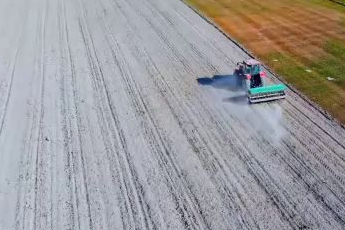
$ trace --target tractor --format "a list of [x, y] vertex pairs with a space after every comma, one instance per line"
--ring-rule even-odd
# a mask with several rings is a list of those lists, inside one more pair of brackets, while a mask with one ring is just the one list
[[237, 63], [237, 67], [234, 73], [238, 78], [242, 87], [246, 90], [249, 103], [255, 103], [280, 99], [285, 98], [285, 92], [286, 86], [283, 84], [275, 84], [267, 85], [267, 76], [261, 63], [254, 59], [250, 59], [242, 62]]

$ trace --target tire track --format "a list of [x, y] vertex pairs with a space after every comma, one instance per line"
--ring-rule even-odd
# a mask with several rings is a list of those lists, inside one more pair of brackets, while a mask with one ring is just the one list
[[[15, 214], [15, 223], [14, 225], [16, 229], [24, 229], [27, 224], [27, 216], [30, 216], [30, 207], [31, 203], [30, 201], [32, 188], [31, 190], [30, 185], [31, 182], [30, 177], [30, 166], [36, 162], [33, 159], [34, 151], [32, 146], [34, 145], [35, 127], [33, 124], [37, 119], [37, 115], [33, 113], [27, 113], [27, 119], [30, 123], [25, 131], [27, 138], [28, 139], [22, 142], [23, 149], [29, 149], [28, 153], [21, 153], [21, 159], [19, 165], [21, 166], [18, 178], [18, 184], [20, 188], [17, 194], [17, 198]], [[6, 99], [6, 103], [3, 114], [0, 135], [1, 136], [3, 128], [4, 122], [6, 120], [7, 110], [8, 105], [12, 94], [11, 93], [16, 69], [16, 65], [23, 47], [23, 43], [26, 31], [23, 29], [19, 38], [19, 43], [15, 52], [15, 57], [12, 63], [12, 67], [10, 85]], [[24, 15], [24, 25], [27, 26], [27, 20], [30, 10], [27, 3], [24, 7], [27, 9]], [[36, 94], [31, 93], [31, 97]], [[37, 58], [36, 53], [35, 55], [35, 61]], [[34, 89], [31, 82], [30, 86]]]
[[[61, 0], [62, 16], [63, 22], [61, 26], [61, 36], [60, 41], [61, 53], [63, 57], [67, 56], [67, 61], [61, 65], [69, 68], [69, 71], [62, 69], [61, 90], [62, 105], [61, 109], [63, 116], [64, 145], [66, 152], [66, 164], [64, 169], [68, 176], [68, 186], [70, 193], [68, 207], [70, 215], [69, 217], [70, 225], [74, 230], [77, 226], [79, 230], [81, 229], [81, 215], [80, 217], [81, 210], [79, 198], [78, 196], [79, 192], [77, 185], [76, 170], [75, 161], [76, 161], [74, 152], [75, 152], [73, 144], [74, 139], [73, 128], [76, 123], [75, 118], [77, 115], [75, 109], [76, 98], [74, 81], [76, 73], [70, 45], [69, 30], [67, 22], [65, 1]], [[67, 53], [64, 51], [63, 47], [66, 49]], [[89, 227], [90, 225], [90, 216], [89, 218]], [[67, 75], [66, 73], [70, 71]]]
[[[295, 110], [299, 112], [299, 114], [304, 115], [302, 116], [310, 122], [317, 127], [333, 141], [338, 144], [341, 148], [345, 150], [345, 145], [332, 136], [328, 131], [321, 127], [318, 123], [314, 121], [310, 118], [302, 111], [299, 108], [289, 101], [288, 100], [289, 105], [293, 107], [294, 109]], [[344, 160], [340, 155], [339, 157], [343, 160]]]
[[41, 200], [38, 200], [38, 196], [43, 198], [45, 194], [41, 189], [44, 185], [44, 175], [41, 175], [41, 170], [44, 170], [43, 162], [42, 159], [44, 155], [43, 148], [43, 136], [42, 129], [43, 125], [44, 109], [45, 82], [45, 36], [46, 30], [45, 26], [46, 22], [46, 12], [48, 4], [47, 5], [47, 1], [43, 6], [42, 15], [39, 25], [40, 34], [39, 39], [40, 47], [39, 70], [40, 78], [39, 108], [39, 112], [38, 118], [39, 116], [37, 127], [38, 127], [36, 152], [35, 161], [36, 161], [35, 166], [36, 167], [35, 172], [35, 183], [34, 188], [35, 186], [34, 206], [33, 210], [34, 214], [34, 229], [41, 227], [38, 223], [42, 217], [44, 218], [41, 213]]
[[[25, 30], [23, 30], [18, 40], [19, 40], [15, 53], [14, 58], [11, 65], [9, 87], [8, 85], [7, 92], [4, 107], [2, 110], [3, 111], [2, 113], [0, 127], [0, 136], [2, 134], [6, 117], [7, 113], [7, 108], [9, 103], [10, 97], [11, 99], [12, 86], [14, 79], [15, 72], [16, 68], [16, 65], [19, 53], [20, 53], [21, 45], [23, 42], [24, 37], [25, 33]], [[25, 25], [27, 24], [28, 12], [27, 10], [26, 13], [24, 17], [25, 19], [24, 21]]]
[[[80, 23], [80, 30], [83, 35], [84, 41], [87, 51], [89, 55], [89, 59], [91, 68], [94, 72], [93, 71], [93, 75], [97, 80], [95, 81], [101, 82], [102, 86], [104, 89], [107, 96], [108, 104], [112, 112], [113, 119], [118, 130], [121, 144], [126, 156], [125, 157], [126, 168], [128, 168], [129, 176], [128, 180], [130, 181], [130, 185], [134, 194], [137, 204], [139, 207], [139, 211], [140, 219], [143, 219], [145, 228], [149, 228], [149, 226], [153, 223], [149, 223], [148, 219], [150, 219], [150, 215], [148, 215], [148, 206], [144, 198], [144, 193], [140, 184], [137, 174], [130, 161], [130, 154], [128, 150], [127, 143], [125, 138], [121, 127], [117, 117], [116, 113], [111, 105], [111, 101], [109, 96], [109, 92], [106, 85], [104, 81], [104, 77], [102, 72], [94, 45], [93, 40], [88, 28], [85, 12], [84, 13], [84, 21], [86, 28], [87, 33], [83, 32], [83, 28]], [[85, 38], [85, 34], [87, 34], [88, 39]], [[93, 59], [93, 55], [95, 56], [95, 60]], [[91, 46], [88, 43], [90, 40]], [[128, 198], [130, 197], [128, 193]], [[133, 205], [132, 208], [133, 211]]]

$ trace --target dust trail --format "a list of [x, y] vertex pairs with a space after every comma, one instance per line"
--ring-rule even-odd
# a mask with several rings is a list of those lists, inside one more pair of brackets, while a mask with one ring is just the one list
[[210, 87], [213, 95], [210, 99], [210, 103], [216, 104], [222, 101], [225, 108], [231, 111], [231, 115], [241, 119], [245, 118], [246, 122], [245, 125], [249, 132], [262, 134], [269, 138], [274, 144], [278, 144], [281, 139], [287, 133], [281, 123], [284, 121], [283, 108], [279, 105], [285, 101], [283, 100], [278, 100], [270, 102], [266, 102], [255, 104], [249, 104], [245, 93], [238, 79], [233, 75], [215, 75], [212, 77], [206, 77], [198, 78], [197, 81], [202, 87]]
[[281, 139], [286, 135], [286, 131], [282, 125], [282, 123], [284, 120], [283, 110], [282, 107], [277, 103], [285, 103], [281, 101], [270, 102], [272, 103], [276, 103], [276, 105], [272, 106], [262, 106], [266, 108], [259, 107], [257, 111], [261, 116], [260, 117], [262, 118], [262, 122], [257, 122], [255, 126], [256, 130], [265, 132], [270, 139], [276, 144], [278, 144]]

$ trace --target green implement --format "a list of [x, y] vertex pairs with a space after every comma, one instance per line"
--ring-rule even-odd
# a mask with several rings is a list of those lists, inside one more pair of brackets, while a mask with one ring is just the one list
[[277, 84], [279, 85], [270, 85], [261, 87], [253, 88], [249, 89], [248, 96], [249, 102], [251, 103], [255, 103], [264, 101], [268, 101], [280, 99], [285, 98], [285, 92], [286, 86], [282, 84]]
[[287, 88], [286, 87], [284, 84], [278, 84], [276, 85], [270, 85], [261, 87], [253, 88], [249, 89], [251, 95], [252, 94], [256, 94], [269, 93], [283, 91]]

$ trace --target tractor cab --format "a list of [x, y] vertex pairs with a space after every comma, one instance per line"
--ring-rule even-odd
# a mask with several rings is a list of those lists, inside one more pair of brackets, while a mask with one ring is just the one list
[[250, 60], [243, 61], [242, 66], [243, 69], [242, 70], [246, 78], [246, 79], [250, 81], [250, 88], [255, 88], [264, 86], [264, 79], [262, 78], [266, 77], [266, 75], [264, 71], [262, 70], [262, 66], [260, 62], [254, 59], [250, 59]]

